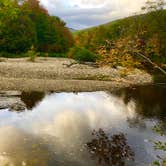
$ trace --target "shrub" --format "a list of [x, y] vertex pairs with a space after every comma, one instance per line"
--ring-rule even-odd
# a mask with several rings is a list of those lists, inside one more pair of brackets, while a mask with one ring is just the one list
[[72, 48], [71, 48], [68, 54], [68, 57], [71, 58], [72, 58], [79, 61], [88, 62], [95, 62], [97, 58], [97, 56], [93, 53], [87, 49], [86, 49], [82, 47], [74, 47]]
[[35, 60], [38, 54], [39, 53], [35, 52], [35, 49], [33, 45], [30, 49], [29, 51], [28, 49], [27, 55], [28, 55], [30, 59], [29, 60], [33, 62], [35, 62]]
[[51, 57], [64, 58], [68, 56], [64, 53], [49, 53], [41, 52], [40, 51], [39, 56], [44, 57]]
[[48, 57], [57, 57], [62, 58], [67, 56], [63, 53], [50, 53], [49, 52]]

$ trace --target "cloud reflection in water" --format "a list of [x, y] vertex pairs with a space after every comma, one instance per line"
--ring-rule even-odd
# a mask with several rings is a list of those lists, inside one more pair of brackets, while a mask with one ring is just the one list
[[72, 93], [55, 93], [47, 96], [31, 111], [26, 111], [19, 114], [14, 112], [2, 111], [0, 113], [0, 155], [1, 153], [0, 162], [5, 166], [6, 163], [11, 163], [8, 165], [15, 166], [27, 163], [31, 161], [31, 165], [40, 164], [52, 166], [52, 165], [85, 166], [96, 166], [95, 161], [91, 160], [90, 156], [84, 145], [92, 139], [91, 132], [100, 128], [104, 129], [108, 133], [116, 134], [118, 132], [126, 133], [131, 147], [134, 148], [136, 155], [136, 161], [139, 166], [144, 165], [151, 161], [155, 155], [150, 143], [146, 142], [143, 140], [158, 137], [152, 132], [151, 128], [153, 124], [151, 121], [147, 120], [144, 122], [146, 127], [141, 130], [138, 127], [130, 128], [127, 119], [133, 119], [138, 115], [135, 111], [135, 104], [132, 100], [126, 104], [124, 102], [121, 98], [105, 92], [94, 92], [92, 93], [80, 93], [76, 94]]

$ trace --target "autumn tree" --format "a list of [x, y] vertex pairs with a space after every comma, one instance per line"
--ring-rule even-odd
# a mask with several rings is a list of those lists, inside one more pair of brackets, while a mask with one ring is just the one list
[[38, 52], [65, 53], [73, 44], [73, 38], [71, 34], [66, 26], [64, 21], [59, 18], [55, 16], [50, 16], [45, 8], [41, 6], [38, 0], [25, 0], [21, 1], [17, 0], [2, 0], [0, 4], [0, 52], [17, 53], [27, 52], [32, 46], [34, 46], [34, 50]]
[[36, 36], [34, 25], [30, 18], [26, 15], [22, 15], [22, 10], [18, 4], [18, 2], [16, 1], [5, 0], [1, 2], [0, 13], [0, 52], [18, 53], [22, 52], [26, 52], [35, 40], [35, 36]]
[[166, 44], [165, 46], [166, 40], [166, 14], [165, 10], [166, 2], [165, 0], [149, 0], [145, 3], [147, 4], [143, 7], [142, 8], [143, 11], [148, 13], [147, 25], [149, 25], [150, 22], [152, 22], [150, 27], [147, 27], [150, 29], [151, 27], [151, 31], [155, 36], [155, 37], [157, 40], [157, 44], [159, 51], [159, 56], [164, 57], [166, 56]]
[[72, 36], [69, 31], [65, 26], [65, 22], [64, 22], [59, 18], [55, 16], [50, 16], [45, 8], [40, 5], [39, 1], [35, 0], [28, 0], [24, 2], [23, 6], [24, 10], [28, 11], [29, 12], [29, 16], [35, 24], [36, 27], [37, 37], [36, 49], [41, 52], [65, 52], [68, 48], [72, 46], [73, 42], [73, 40]]

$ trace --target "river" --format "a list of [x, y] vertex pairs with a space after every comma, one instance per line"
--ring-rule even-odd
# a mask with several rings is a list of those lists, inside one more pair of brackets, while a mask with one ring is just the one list
[[5, 108], [0, 110], [0, 166], [60, 166], [87, 166], [112, 165], [145, 166], [152, 164], [154, 160], [158, 160], [165, 157], [166, 153], [162, 151], [158, 151], [154, 149], [154, 141], [161, 141], [166, 142], [166, 137], [155, 133], [153, 127], [159, 123], [165, 124], [166, 112], [166, 87], [159, 85], [152, 85], [150, 86], [145, 86], [126, 88], [116, 91], [110, 92], [106, 91], [73, 93], [52, 93], [30, 92], [22, 92], [19, 97], [26, 107], [24, 111], [15, 111], [10, 108]]

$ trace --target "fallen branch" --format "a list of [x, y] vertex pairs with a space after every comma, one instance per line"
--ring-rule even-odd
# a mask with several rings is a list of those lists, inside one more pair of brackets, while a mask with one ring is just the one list
[[156, 68], [157, 68], [165, 75], [166, 75], [166, 71], [156, 64], [149, 59], [149, 58], [142, 54], [138, 52], [135, 52], [135, 53], [143, 58], [151, 64]]

